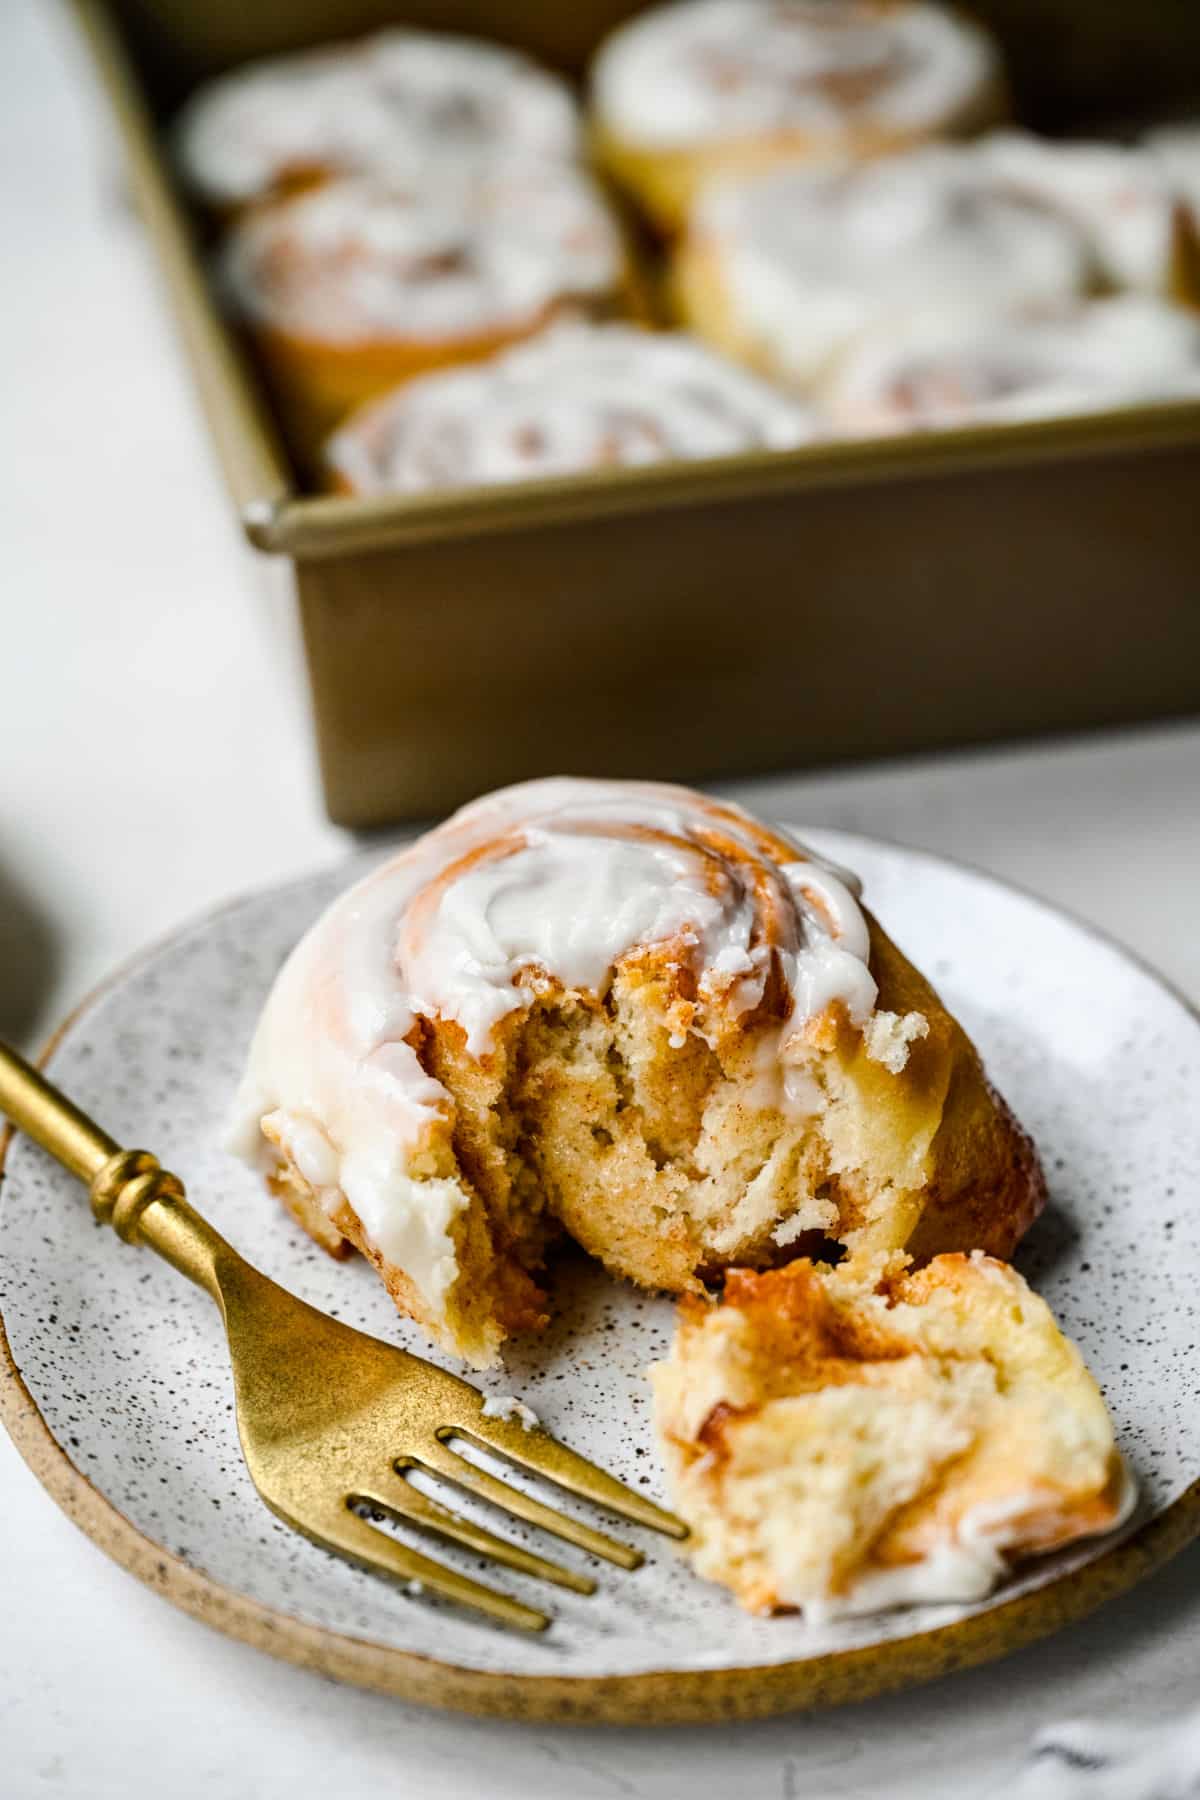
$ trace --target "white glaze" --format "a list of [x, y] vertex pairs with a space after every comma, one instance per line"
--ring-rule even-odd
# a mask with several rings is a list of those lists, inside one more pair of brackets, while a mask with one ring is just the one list
[[1129, 294], [1024, 314], [963, 320], [919, 319], [902, 326], [892, 324], [864, 334], [841, 361], [822, 391], [822, 402], [835, 429], [848, 435], [881, 434], [917, 429], [1057, 416], [1200, 393], [1200, 320], [1190, 311], [1146, 295]]
[[985, 156], [972, 147], [938, 145], [865, 164], [782, 164], [744, 182], [718, 184], [701, 199], [694, 226], [697, 243], [711, 248], [739, 330], [764, 347], [775, 367], [800, 383], [812, 382], [864, 330], [924, 314], [951, 317], [1020, 305], [1053, 303], [1088, 290], [1094, 280], [1094, 257], [1076, 222], [998, 181]]
[[459, 1022], [472, 1054], [486, 1056], [497, 1021], [533, 1000], [537, 981], [548, 974], [568, 990], [603, 991], [620, 956], [639, 946], [670, 943], [695, 969], [700, 1002], [694, 1029], [711, 1040], [760, 1000], [774, 961], [792, 998], [792, 1011], [775, 1038], [774, 1094], [782, 1105], [805, 1023], [837, 1001], [860, 1028], [870, 1020], [877, 990], [868, 967], [869, 933], [848, 877], [786, 839], [782, 858], [766, 853], [752, 819], [682, 788], [652, 783], [607, 783], [561, 778], [519, 785], [479, 800], [390, 860], [336, 902], [300, 942], [280, 973], [263, 1013], [234, 1111], [232, 1145], [252, 1162], [268, 1155], [259, 1127], [268, 1118], [307, 1177], [331, 1203], [343, 1191], [375, 1244], [437, 1305], [456, 1269], [451, 1228], [467, 1197], [454, 1181], [433, 1178], [422, 1160], [431, 1128], [452, 1104], [446, 1090], [423, 1070], [406, 1037], [420, 1015]]
[[977, 143], [972, 152], [999, 186], [1070, 219], [1088, 244], [1099, 278], [1112, 286], [1162, 294], [1170, 288], [1176, 227], [1176, 197], [1171, 180], [1157, 158], [1142, 149], [1101, 142], [1056, 142], [1019, 132], [997, 132]]
[[[954, 1536], [943, 1538], [919, 1561], [888, 1568], [876, 1568], [863, 1575], [842, 1594], [804, 1602], [804, 1616], [811, 1625], [825, 1625], [837, 1619], [859, 1617], [918, 1605], [967, 1604], [983, 1601], [1009, 1575], [1011, 1566], [1007, 1553], [1020, 1539], [1021, 1522], [1045, 1502], [1035, 1491], [975, 1507], [959, 1522]], [[1127, 1523], [1137, 1505], [1138, 1487], [1129, 1465], [1121, 1458], [1121, 1489], [1116, 1516], [1102, 1535], [1114, 1533]]]
[[[716, 140], [753, 138], [787, 130], [818, 138], [833, 148], [862, 128], [901, 134], [943, 130], [973, 106], [1000, 74], [996, 50], [983, 31], [939, 6], [925, 3], [873, 4], [867, 0], [680, 0], [642, 15], [617, 31], [600, 50], [593, 71], [596, 110], [603, 126], [626, 143], [657, 149], [684, 148]], [[868, 90], [859, 99], [847, 94], [845, 84], [860, 80]]]
[[231, 233], [222, 269], [233, 306], [246, 317], [276, 329], [329, 342], [352, 344], [391, 338], [437, 340], [460, 335], [526, 327], [546, 308], [574, 299], [596, 301], [611, 294], [620, 280], [624, 259], [618, 230], [598, 190], [584, 174], [569, 165], [520, 161], [480, 166], [447, 162], [417, 182], [365, 176], [342, 180], [254, 213]]
[[412, 176], [446, 156], [488, 157], [500, 150], [569, 158], [578, 151], [579, 133], [575, 104], [564, 81], [515, 52], [480, 40], [394, 28], [360, 42], [250, 63], [203, 87], [184, 109], [176, 129], [177, 156], [185, 176], [209, 201], [234, 206], [264, 196], [290, 174], [317, 169], [327, 174], [386, 169]]
[[671, 458], [706, 458], [759, 448], [786, 449], [811, 440], [816, 430], [812, 416], [798, 402], [680, 334], [656, 334], [617, 324], [564, 323], [484, 363], [422, 377], [365, 409], [335, 436], [326, 452], [332, 467], [359, 493], [418, 492], [456, 486], [507, 482], [614, 466], [639, 466]]
[[492, 1418], [502, 1421], [519, 1421], [526, 1432], [540, 1427], [540, 1420], [535, 1411], [514, 1395], [498, 1395], [485, 1398], [481, 1414], [486, 1418]]
[[714, 247], [736, 321], [784, 373], [803, 383], [821, 377], [833, 358], [865, 332], [907, 329], [915, 320], [943, 321], [940, 330], [1019, 307], [1044, 307], [1119, 287], [1165, 296], [1171, 287], [1178, 220], [1175, 192], [1153, 157], [1144, 151], [1096, 143], [1051, 143], [1017, 132], [1000, 132], [968, 144], [931, 146], [864, 165], [781, 164], [752, 179], [719, 185], [700, 203], [695, 224], [697, 239]]

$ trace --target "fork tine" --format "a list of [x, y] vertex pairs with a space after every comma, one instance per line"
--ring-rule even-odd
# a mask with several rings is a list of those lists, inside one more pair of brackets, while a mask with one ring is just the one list
[[[597, 1585], [592, 1578], [541, 1557], [474, 1523], [443, 1505], [419, 1489], [397, 1471], [388, 1482], [379, 1482], [374, 1489], [356, 1488], [356, 1497], [517, 1571], [583, 1594], [593, 1594]], [[408, 1466], [422, 1468], [421, 1463], [415, 1461]]]
[[503, 1510], [584, 1550], [628, 1570], [636, 1569], [644, 1559], [640, 1551], [546, 1505], [478, 1467], [456, 1453], [439, 1437], [424, 1448], [422, 1459], [438, 1473]]
[[373, 1571], [408, 1582], [414, 1582], [446, 1599], [479, 1612], [498, 1623], [529, 1632], [541, 1632], [551, 1623], [550, 1616], [426, 1557], [384, 1533], [351, 1511], [349, 1504], [326, 1515], [318, 1530], [306, 1525], [299, 1527], [319, 1544]]
[[527, 1429], [519, 1423], [480, 1416], [460, 1432], [460, 1436], [477, 1439], [483, 1447], [493, 1448], [518, 1465], [545, 1478], [577, 1496], [614, 1511], [624, 1519], [681, 1540], [688, 1535], [686, 1526], [676, 1516], [641, 1496], [620, 1481], [540, 1428]]
[[[640, 1551], [614, 1537], [544, 1503], [467, 1460], [440, 1437], [426, 1449], [425, 1460], [441, 1474], [520, 1519], [572, 1544], [625, 1570], [635, 1570], [646, 1560]], [[470, 1438], [472, 1433], [454, 1428], [452, 1435]]]

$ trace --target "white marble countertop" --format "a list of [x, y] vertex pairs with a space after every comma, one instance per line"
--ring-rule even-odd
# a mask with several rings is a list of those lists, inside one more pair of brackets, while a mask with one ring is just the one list
[[[321, 816], [288, 615], [237, 538], [174, 347], [138, 226], [127, 212], [73, 43], [58, 12], [32, 0], [0, 5], [0, 224], [6, 249], [0, 377], [0, 501], [4, 546], [5, 688], [0, 720], [0, 1032], [31, 1045], [112, 963], [214, 900], [340, 855], [346, 841]], [[707, 1732], [525, 1729], [426, 1713], [303, 1675], [213, 1634], [154, 1599], [73, 1529], [0, 1436], [0, 1800], [122, 1800], [152, 1792], [181, 1800], [291, 1800], [294, 1795], [486, 1796], [490, 1800], [677, 1800], [695, 1790], [756, 1800], [982, 1795], [1002, 1786], [1035, 1725], [1082, 1713], [1153, 1717], [1193, 1700], [1200, 1655], [1200, 1548], [1089, 1622], [1010, 1661], [906, 1695], [822, 1716]], [[1110, 930], [1200, 1000], [1200, 726], [1179, 727], [813, 777], [740, 784], [737, 797], [784, 817], [860, 830], [965, 857], [1035, 889]]]

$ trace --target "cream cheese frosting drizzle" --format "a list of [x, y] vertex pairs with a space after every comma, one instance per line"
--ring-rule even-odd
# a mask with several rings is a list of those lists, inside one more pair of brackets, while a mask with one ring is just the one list
[[864, 121], [877, 130], [902, 134], [941, 128], [971, 107], [998, 75], [998, 55], [984, 32], [938, 5], [874, 0], [689, 0], [647, 12], [616, 32], [600, 53], [593, 73], [596, 105], [604, 126], [632, 144], [667, 149], [795, 130], [835, 145]]
[[[1045, 1504], [1045, 1495], [1034, 1489], [988, 1505], [980, 1504], [963, 1517], [951, 1533], [943, 1534], [919, 1561], [865, 1571], [843, 1592], [818, 1601], [804, 1599], [805, 1618], [812, 1624], [823, 1624], [841, 1618], [872, 1615], [899, 1608], [927, 1605], [969, 1605], [987, 1598], [1011, 1572], [1010, 1551], [1022, 1542], [1021, 1525]], [[1139, 1489], [1129, 1465], [1118, 1453], [1118, 1499], [1116, 1515], [1105, 1528], [1105, 1534], [1115, 1533], [1128, 1523], [1138, 1505]]]
[[262, 1124], [267, 1123], [310, 1184], [332, 1202], [344, 1193], [371, 1237], [428, 1295], [444, 1295], [455, 1269], [450, 1227], [467, 1198], [459, 1185], [422, 1171], [432, 1124], [449, 1116], [450, 1095], [422, 1066], [410, 1038], [421, 1015], [458, 1021], [471, 1054], [486, 1057], [498, 1021], [529, 1004], [548, 979], [568, 990], [604, 992], [622, 956], [664, 944], [695, 973], [698, 1001], [692, 1029], [711, 1039], [762, 1001], [769, 977], [779, 976], [789, 999], [777, 1040], [780, 1094], [809, 1020], [837, 1003], [860, 1029], [872, 1018], [877, 989], [868, 965], [870, 937], [853, 878], [735, 808], [670, 785], [558, 779], [526, 783], [480, 799], [391, 859], [337, 901], [301, 941], [279, 975], [260, 1022], [235, 1108], [233, 1146], [254, 1162], [263, 1156]]

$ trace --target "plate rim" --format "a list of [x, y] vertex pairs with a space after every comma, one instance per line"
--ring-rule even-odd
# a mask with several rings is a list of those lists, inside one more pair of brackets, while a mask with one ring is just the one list
[[[687, 1670], [661, 1669], [605, 1676], [516, 1674], [477, 1669], [305, 1622], [237, 1591], [193, 1567], [140, 1531], [74, 1464], [45, 1421], [14, 1360], [0, 1309], [0, 1421], [29, 1469], [66, 1516], [110, 1558], [181, 1611], [224, 1634], [293, 1665], [414, 1703], [515, 1722], [666, 1725], [746, 1721], [870, 1698], [994, 1660], [1054, 1633], [1132, 1588], [1200, 1535], [1200, 1477], [1134, 1532], [1082, 1567], [978, 1614], [875, 1644], [770, 1664]], [[1200, 1029], [1200, 1007], [1142, 956], [1099, 927], [1035, 892], [967, 861], [864, 833], [817, 825], [804, 830], [907, 854], [1006, 890], [1112, 950], [1166, 992]], [[41, 1069], [103, 997], [180, 939], [256, 898], [311, 882], [338, 869], [333, 861], [288, 880], [257, 885], [196, 914], [124, 959], [72, 1009], [44, 1043], [35, 1059]], [[6, 1124], [0, 1134], [0, 1205], [14, 1128]]]

